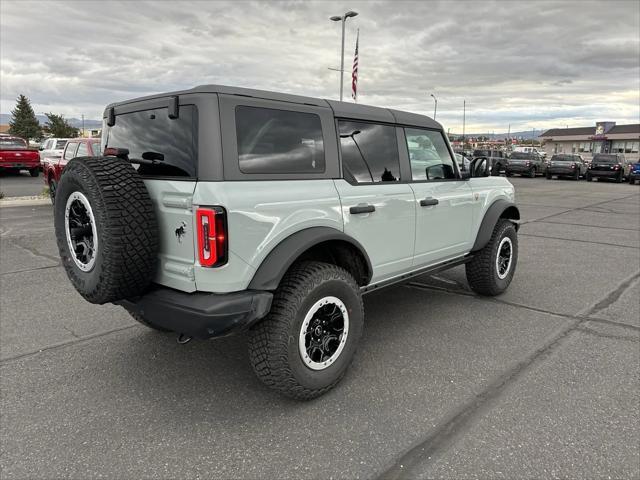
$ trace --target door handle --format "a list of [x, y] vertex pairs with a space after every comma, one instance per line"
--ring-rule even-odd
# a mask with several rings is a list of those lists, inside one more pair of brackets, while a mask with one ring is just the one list
[[364, 205], [359, 205], [350, 207], [349, 212], [352, 214], [358, 214], [371, 213], [375, 211], [375, 207], [374, 205], [362, 204]]
[[422, 200], [420, 200], [420, 205], [424, 207], [425, 206], [431, 206], [438, 205], [440, 200], [430, 197], [427, 198]]

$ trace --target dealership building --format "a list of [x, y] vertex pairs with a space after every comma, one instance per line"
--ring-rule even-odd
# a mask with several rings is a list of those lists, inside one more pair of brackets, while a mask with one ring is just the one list
[[597, 153], [622, 153], [627, 160], [639, 161], [640, 140], [640, 124], [617, 125], [613, 122], [597, 122], [595, 126], [589, 127], [567, 128], [556, 128], [548, 130], [537, 137], [543, 142], [543, 147], [548, 156], [558, 153], [579, 153], [587, 160]]

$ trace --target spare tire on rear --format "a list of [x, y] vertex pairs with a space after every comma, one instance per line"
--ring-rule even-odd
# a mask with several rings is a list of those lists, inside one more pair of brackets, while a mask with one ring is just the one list
[[57, 187], [54, 209], [54, 220], [57, 243], [63, 265], [69, 278], [76, 289], [88, 302], [102, 304], [140, 295], [151, 282], [156, 269], [158, 250], [157, 220], [152, 202], [141, 177], [128, 161], [114, 157], [80, 157], [72, 160], [67, 164]]

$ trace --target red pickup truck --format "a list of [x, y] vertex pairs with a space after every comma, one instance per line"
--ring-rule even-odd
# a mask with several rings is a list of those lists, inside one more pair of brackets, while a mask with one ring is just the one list
[[40, 163], [39, 151], [33, 149], [29, 149], [27, 142], [23, 139], [18, 137], [8, 136], [3, 136], [0, 136], [0, 171], [13, 171], [28, 170], [32, 177], [36, 177], [39, 175]]
[[42, 165], [45, 184], [49, 186], [49, 192], [52, 203], [55, 203], [55, 195], [57, 186], [65, 166], [72, 159], [76, 157], [93, 156], [97, 156], [101, 154], [100, 144], [101, 138], [74, 138], [68, 140], [61, 157], [45, 157], [42, 161]]

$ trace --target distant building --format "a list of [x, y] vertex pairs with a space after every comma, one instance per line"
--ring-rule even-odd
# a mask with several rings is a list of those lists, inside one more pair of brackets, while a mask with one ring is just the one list
[[548, 130], [539, 136], [543, 143], [543, 147], [549, 156], [558, 153], [577, 153], [588, 159], [598, 153], [623, 153], [627, 159], [636, 161], [640, 159], [639, 151], [640, 147], [640, 124], [617, 125], [613, 122], [597, 122], [595, 127], [561, 128], [556, 128]]
[[11, 125], [5, 124], [0, 124], [0, 133], [8, 133], [10, 126]]

